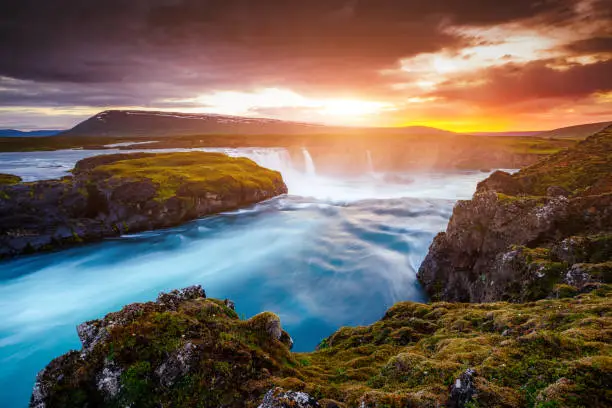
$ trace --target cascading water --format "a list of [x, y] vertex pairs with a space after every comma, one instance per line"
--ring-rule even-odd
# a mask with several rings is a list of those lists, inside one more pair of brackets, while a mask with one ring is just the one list
[[303, 148], [302, 150], [304, 158], [306, 174], [309, 176], [316, 176], [316, 170], [314, 162], [309, 152], [306, 148]]
[[[288, 150], [281, 148], [236, 148], [232, 149], [198, 149], [248, 157], [261, 165], [282, 172], [290, 194], [238, 211], [201, 219], [176, 228], [131, 235], [54, 253], [47, 253], [0, 262], [0, 407], [26, 407], [36, 374], [52, 359], [72, 349], [81, 348], [74, 327], [81, 322], [100, 317], [129, 303], [154, 299], [158, 292], [201, 283], [210, 297], [234, 299], [239, 313], [248, 317], [265, 310], [279, 313], [285, 329], [294, 337], [296, 351], [311, 350], [322, 339], [343, 325], [365, 325], [379, 319], [393, 303], [402, 300], [425, 301], [415, 274], [435, 234], [445, 228], [455, 200], [471, 196], [478, 182], [488, 175], [480, 172], [378, 175], [365, 174], [348, 177], [333, 177], [317, 172], [309, 152], [303, 149], [305, 168], [294, 164]], [[50, 152], [0, 153], [0, 172], [21, 175], [28, 181], [64, 176], [82, 158], [100, 154], [121, 152], [115, 150], [69, 150]], [[179, 149], [145, 151], [185, 151]]]
[[370, 150], [366, 150], [367, 169], [367, 170], [369, 174], [375, 174], [373, 162], [372, 155]]

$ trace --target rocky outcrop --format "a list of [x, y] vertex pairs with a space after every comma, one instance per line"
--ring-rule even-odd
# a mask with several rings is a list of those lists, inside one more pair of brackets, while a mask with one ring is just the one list
[[[237, 315], [224, 301], [208, 299], [200, 285], [160, 294], [155, 302], [132, 304], [99, 320], [90, 321], [79, 326], [78, 331], [83, 350], [71, 352], [52, 361], [37, 377], [30, 406], [41, 408], [63, 407], [65, 401], [71, 401], [74, 406], [115, 406], [158, 406], [157, 404], [176, 406], [172, 401], [180, 390], [188, 392], [190, 386], [202, 387], [199, 394], [206, 406], [239, 406], [240, 401], [259, 399], [270, 386], [268, 379], [272, 374], [294, 376], [294, 370], [284, 364], [290, 357], [288, 347], [280, 339], [289, 337], [280, 326], [280, 319], [272, 313], [266, 313], [245, 321], [239, 320]], [[303, 400], [302, 393], [284, 392], [271, 394], [264, 401], [264, 406], [284, 406], [282, 401], [314, 401], [310, 399]]]
[[287, 192], [280, 173], [260, 167], [248, 159], [232, 158], [218, 154], [196, 152], [173, 154], [148, 154], [142, 153], [100, 156], [83, 160], [77, 163], [72, 176], [64, 179], [0, 186], [0, 257], [63, 247], [72, 244], [93, 241], [126, 233], [174, 226], [199, 217], [234, 209], [262, 201]]
[[275, 388], [267, 392], [258, 408], [319, 408], [321, 407], [315, 399], [306, 393], [302, 392], [286, 391], [280, 388]]
[[453, 383], [450, 388], [450, 396], [447, 405], [448, 408], [464, 408], [468, 403], [472, 401], [473, 397], [477, 392], [477, 390], [474, 379], [476, 375], [475, 371], [471, 369], [468, 369], [458, 377]]
[[74, 407], [250, 407], [395, 408], [468, 407], [472, 406], [510, 408], [534, 406], [534, 400], [547, 406], [582, 407], [610, 406], [612, 399], [608, 391], [612, 378], [612, 322], [610, 318], [612, 285], [602, 285], [596, 290], [573, 297], [521, 304], [506, 303], [468, 304], [442, 302], [429, 304], [406, 302], [395, 304], [381, 320], [367, 327], [344, 327], [322, 342], [317, 351], [309, 353], [291, 353], [278, 316], [267, 311], [242, 321], [227, 301], [207, 298], [200, 286], [160, 294], [155, 302], [133, 304], [78, 328], [83, 350], [70, 352], [54, 360], [37, 375], [30, 406], [39, 408]]
[[[551, 157], [514, 175], [498, 171], [479, 185], [472, 200], [458, 202], [445, 232], [436, 236], [418, 273], [419, 279], [432, 298], [446, 301], [485, 302], [500, 300], [524, 301], [559, 295], [558, 285], [571, 285], [577, 293], [595, 288], [599, 284], [612, 281], [607, 265], [612, 259], [612, 184], [605, 183], [612, 168], [608, 155], [612, 152], [612, 127], [591, 137], [574, 148]], [[597, 186], [597, 194], [594, 194], [593, 186]], [[579, 257], [571, 254], [581, 253]]]

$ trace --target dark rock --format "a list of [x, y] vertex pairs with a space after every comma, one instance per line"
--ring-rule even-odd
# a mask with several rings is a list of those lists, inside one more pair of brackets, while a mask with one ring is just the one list
[[235, 303], [232, 301], [228, 299], [225, 299], [224, 303], [226, 304], [224, 305], [232, 310], [235, 310]]
[[569, 197], [570, 193], [565, 189], [559, 186], [549, 186], [546, 191], [546, 195], [550, 197], [556, 197], [558, 196]]
[[85, 356], [94, 349], [97, 344], [104, 341], [108, 338], [108, 332], [107, 327], [100, 324], [100, 321], [95, 320], [83, 323], [77, 326], [77, 332], [82, 345], [82, 356]]
[[268, 391], [259, 407], [260, 408], [316, 408], [320, 407], [319, 402], [308, 394], [303, 392], [287, 391], [277, 387]]
[[464, 408], [468, 402], [470, 402], [477, 391], [475, 383], [476, 372], [472, 369], [468, 369], [458, 377], [450, 387], [450, 395], [447, 404], [447, 408]]
[[193, 365], [198, 359], [197, 350], [197, 346], [190, 342], [187, 342], [186, 344], [174, 352], [156, 369], [155, 373], [159, 379], [160, 384], [166, 387], [171, 387], [177, 379], [187, 374]]
[[173, 290], [167, 293], [161, 292], [157, 298], [156, 303], [167, 306], [172, 308], [176, 308], [179, 304], [187, 300], [192, 300], [200, 298], [206, 298], [206, 294], [200, 285], [195, 285], [183, 289], [177, 290]]
[[[567, 272], [575, 262], [602, 262], [610, 259], [612, 245], [608, 245], [612, 240], [571, 237], [577, 234], [587, 234], [604, 230], [612, 224], [612, 212], [604, 209], [612, 197], [600, 196], [595, 199], [558, 197], [514, 197], [506, 200], [490, 190], [474, 194], [472, 201], [459, 201], [455, 207], [446, 231], [436, 236], [418, 272], [418, 276], [431, 298], [448, 301], [485, 302], [503, 300], [524, 301], [547, 297], [552, 290], [555, 282], [562, 282], [563, 266]], [[542, 262], [535, 262], [529, 252], [517, 247], [532, 248], [540, 246], [550, 252]], [[599, 210], [590, 212], [585, 210], [593, 207]]]
[[45, 369], [42, 369], [37, 375], [35, 383], [30, 401], [30, 408], [45, 408], [46, 404], [45, 402], [49, 395], [49, 384], [42, 379], [45, 377]]
[[493, 173], [485, 180], [479, 183], [477, 187], [477, 192], [492, 191], [510, 195], [514, 195], [519, 193], [521, 189], [520, 183], [513, 178], [512, 175], [506, 172], [497, 170]]
[[294, 342], [290, 335], [285, 331], [283, 330], [281, 334], [281, 336], [279, 340], [287, 346], [290, 350], [293, 348]]
[[123, 372], [122, 368], [113, 362], [106, 359], [102, 370], [98, 374], [96, 378], [96, 384], [97, 388], [106, 400], [112, 400], [119, 394], [121, 387], [120, 379]]
[[150, 180], [130, 182], [121, 185], [114, 189], [111, 196], [111, 200], [131, 204], [137, 204], [146, 202], [154, 198], [158, 189]]

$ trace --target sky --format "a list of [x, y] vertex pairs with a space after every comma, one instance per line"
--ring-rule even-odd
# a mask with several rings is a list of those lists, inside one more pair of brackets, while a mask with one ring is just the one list
[[576, 124], [612, 120], [612, 0], [205, 0], [3, 0], [0, 5], [0, 128], [24, 129], [67, 128], [105, 109], [140, 109], [237, 115], [354, 126], [398, 126], [423, 125], [464, 132], [480, 131], [543, 130]]

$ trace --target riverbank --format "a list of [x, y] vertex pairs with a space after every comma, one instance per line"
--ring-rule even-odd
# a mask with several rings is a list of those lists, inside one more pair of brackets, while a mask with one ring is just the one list
[[260, 202], [288, 192], [280, 173], [260, 167], [250, 159], [229, 157], [219, 153], [190, 152], [157, 154], [143, 153], [96, 156], [78, 161], [71, 175], [60, 179], [0, 186], [0, 257], [62, 248], [71, 245], [94, 241], [127, 233], [171, 227], [202, 216], [233, 210]]

